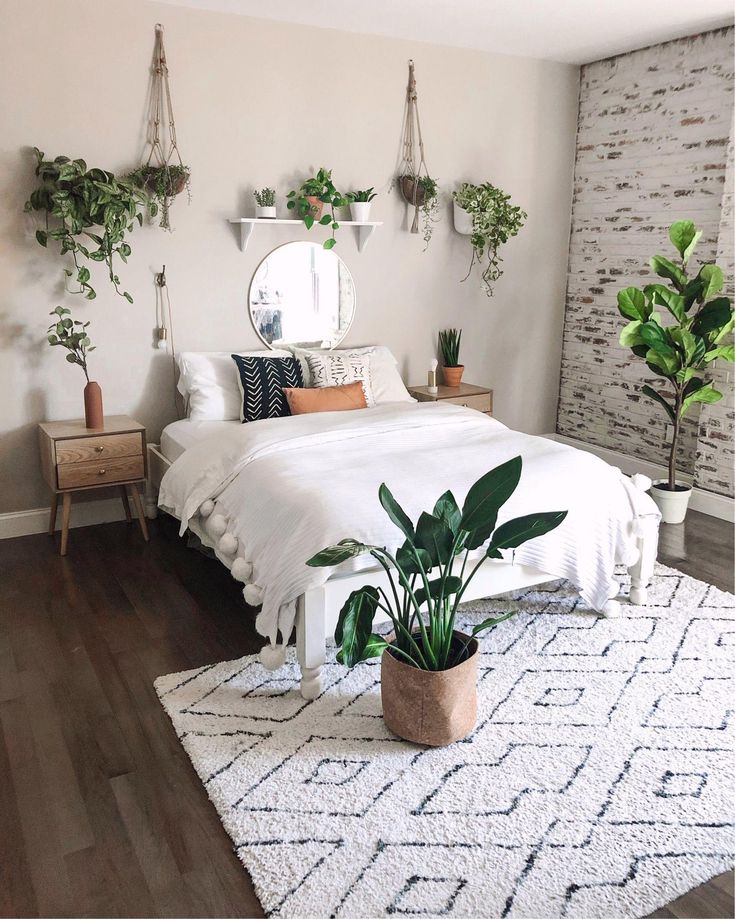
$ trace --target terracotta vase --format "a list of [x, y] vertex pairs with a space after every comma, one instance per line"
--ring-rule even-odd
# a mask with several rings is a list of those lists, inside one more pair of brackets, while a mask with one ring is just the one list
[[304, 197], [309, 203], [311, 207], [310, 214], [317, 222], [321, 217], [324, 204], [317, 196], [312, 196], [308, 195]]
[[458, 388], [460, 385], [464, 369], [463, 365], [452, 367], [442, 367], [442, 371], [444, 382], [447, 387]]
[[91, 381], [86, 384], [84, 391], [85, 421], [87, 429], [99, 429], [104, 427], [104, 418], [102, 396], [101, 388], [97, 382]]
[[466, 737], [474, 728], [477, 716], [477, 683], [478, 641], [455, 630], [453, 643], [467, 644], [468, 657], [459, 664], [445, 671], [425, 671], [409, 665], [391, 653], [389, 648], [383, 652], [381, 663], [381, 694], [384, 721], [390, 731], [406, 740], [430, 746], [444, 746]]

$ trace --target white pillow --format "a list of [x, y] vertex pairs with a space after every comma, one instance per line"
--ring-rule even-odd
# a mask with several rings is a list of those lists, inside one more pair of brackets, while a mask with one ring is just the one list
[[393, 402], [415, 402], [408, 392], [398, 371], [396, 358], [386, 346], [376, 346], [348, 349], [337, 349], [330, 351], [303, 349], [291, 346], [290, 350], [301, 361], [305, 387], [314, 386], [311, 373], [306, 357], [311, 354], [369, 355], [369, 383], [375, 405]]
[[256, 356], [268, 358], [291, 357], [290, 352], [281, 350], [261, 350], [245, 352], [180, 352], [177, 357], [177, 363], [180, 375], [177, 386], [187, 405], [187, 414], [193, 420], [201, 421], [210, 420], [239, 420], [242, 403], [240, 394], [237, 368], [230, 354], [235, 353], [245, 356]]
[[370, 354], [355, 354], [333, 351], [318, 353], [314, 352], [306, 355], [306, 359], [310, 372], [313, 387], [320, 388], [334, 386], [341, 386], [357, 382], [362, 383], [363, 390], [368, 407], [375, 405], [370, 380]]

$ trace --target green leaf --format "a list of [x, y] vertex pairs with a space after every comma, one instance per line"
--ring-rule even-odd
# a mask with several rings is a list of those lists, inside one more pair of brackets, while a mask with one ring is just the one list
[[705, 303], [693, 319], [691, 330], [693, 334], [703, 336], [714, 331], [719, 332], [730, 320], [732, 316], [730, 301], [727, 297], [720, 297]]
[[433, 516], [443, 521], [455, 536], [459, 529], [461, 518], [461, 511], [451, 491], [446, 491], [437, 501], [432, 512]]
[[686, 321], [685, 298], [682, 294], [678, 294], [661, 284], [647, 285], [646, 290], [652, 298], [652, 302], [656, 305], [665, 305], [669, 311], [680, 323]]
[[[408, 540], [396, 551], [396, 561], [398, 566], [405, 575], [417, 574], [421, 571], [416, 556], [417, 554], [423, 568], [424, 572], [429, 573], [432, 568], [431, 558], [428, 552], [424, 549], [419, 547], [415, 547], [410, 540]], [[412, 546], [415, 551], [412, 551]]]
[[319, 224], [323, 225], [327, 225], [331, 223], [332, 218], [329, 214], [325, 214], [319, 219]]
[[311, 229], [314, 224], [314, 218], [311, 214], [307, 214], [303, 216], [303, 221], [307, 229]]
[[336, 244], [336, 238], [331, 237], [325, 240], [323, 244], [323, 248], [327, 250], [331, 250]]
[[710, 404], [722, 400], [722, 393], [714, 389], [713, 383], [709, 382], [698, 389], [686, 397], [683, 402], [681, 410], [681, 417], [683, 417], [691, 405], [698, 402]]
[[731, 345], [718, 347], [708, 352], [704, 355], [705, 362], [709, 363], [715, 360], [720, 359], [733, 363], [735, 362], [735, 346]]
[[687, 283], [687, 279], [684, 271], [669, 260], [662, 256], [657, 255], [651, 258], [649, 263], [654, 272], [661, 277], [665, 277], [673, 283], [679, 292], [684, 290]]
[[417, 547], [426, 550], [430, 557], [433, 565], [442, 565], [449, 560], [454, 539], [453, 534], [445, 522], [424, 511], [420, 516], [416, 528], [415, 543]]
[[329, 567], [337, 565], [351, 558], [356, 557], [366, 552], [370, 551], [370, 547], [356, 540], [350, 539], [345, 539], [335, 545], [325, 548], [308, 560], [306, 564], [311, 567]]
[[90, 273], [88, 268], [82, 266], [78, 269], [78, 273], [77, 277], [80, 284], [84, 284], [89, 281], [90, 277]]
[[382, 483], [378, 491], [379, 501], [391, 520], [401, 531], [407, 538], [413, 540], [415, 534], [413, 525], [410, 519], [403, 509], [394, 497], [386, 484]]
[[667, 345], [660, 344], [655, 348], [650, 348], [646, 356], [646, 362], [656, 370], [662, 371], [664, 376], [671, 377], [680, 369], [680, 358], [677, 352], [672, 348]]
[[371, 629], [374, 615], [378, 607], [379, 597], [378, 589], [371, 586], [364, 586], [350, 594], [340, 612], [335, 632], [335, 643], [341, 647], [342, 661], [347, 667], [352, 667], [362, 659], [371, 637]]
[[722, 289], [724, 284], [723, 271], [715, 264], [709, 263], [702, 266], [698, 274], [697, 279], [701, 281], [703, 285], [702, 295], [701, 293], [702, 300], [707, 300]]
[[[518, 485], [522, 469], [522, 458], [517, 456], [488, 472], [471, 486], [464, 503], [459, 527], [473, 535], [476, 531], [485, 532], [489, 526], [491, 532], [497, 519], [498, 511], [513, 493]], [[468, 548], [476, 548], [471, 543], [468, 539]]]
[[66, 357], [67, 362], [73, 363], [77, 363], [77, 358], [72, 354], [67, 354]]
[[512, 617], [516, 612], [511, 612], [498, 617], [490, 617], [473, 627], [471, 633], [474, 638], [481, 633]]
[[641, 387], [641, 392], [661, 405], [667, 413], [672, 423], [676, 420], [674, 409], [669, 404], [658, 392], [649, 385], [647, 383]]
[[[389, 647], [389, 643], [379, 635], [375, 634], [371, 634], [368, 639], [364, 647], [362, 654], [360, 658], [360, 662], [364, 661], [368, 659], [380, 656], [385, 649]], [[345, 664], [344, 656], [341, 648], [336, 654], [336, 658], [339, 663]]]
[[650, 347], [657, 348], [661, 347], [670, 348], [669, 342], [665, 331], [656, 321], [647, 321], [641, 325], [639, 332], [642, 341]]
[[669, 233], [669, 238], [679, 253], [684, 264], [687, 262], [698, 240], [702, 235], [701, 231], [697, 231], [694, 223], [690, 220], [681, 220], [673, 223], [670, 228]]
[[[427, 595], [435, 599], [440, 595], [442, 584], [442, 577], [438, 577], [429, 581], [429, 590], [428, 595], [426, 589], [422, 587], [415, 591], [415, 597], [419, 607], [427, 601]], [[457, 593], [463, 587], [463, 582], [461, 578], [457, 576], [451, 575], [445, 579], [443, 594], [445, 598]]]
[[46, 232], [40, 229], [36, 230], [35, 237], [39, 244], [43, 246], [43, 247], [47, 247], [48, 236]]
[[683, 352], [687, 364], [698, 363], [704, 355], [706, 346], [704, 340], [683, 328], [671, 328], [669, 331], [670, 338]]
[[646, 321], [650, 314], [651, 308], [643, 291], [634, 287], [628, 287], [618, 292], [617, 297], [617, 301], [619, 310], [622, 315], [632, 320]]
[[535, 513], [512, 519], [501, 525], [495, 532], [488, 548], [488, 553], [510, 548], [516, 548], [528, 540], [545, 534], [558, 527], [567, 516], [567, 511]]
[[712, 341], [713, 344], [718, 344], [732, 333], [735, 328], [735, 314], [732, 314], [730, 319], [719, 331]]
[[643, 343], [643, 338], [641, 337], [640, 330], [643, 323], [639, 320], [633, 320], [626, 325], [620, 333], [619, 342], [621, 346], [633, 348]]
[[122, 293], [124, 297], [130, 304], [134, 303], [132, 295], [126, 291]]

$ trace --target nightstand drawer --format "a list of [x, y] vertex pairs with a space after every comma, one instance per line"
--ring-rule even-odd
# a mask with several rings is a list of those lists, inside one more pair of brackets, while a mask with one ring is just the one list
[[139, 432], [121, 434], [93, 436], [83, 438], [61, 439], [56, 441], [56, 461], [58, 465], [80, 463], [109, 458], [142, 456], [142, 438]]
[[85, 487], [104, 484], [108, 482], [114, 484], [127, 481], [143, 479], [144, 475], [144, 463], [142, 454], [134, 456], [111, 459], [102, 459], [91, 462], [76, 462], [58, 466], [58, 488], [63, 489]]
[[441, 399], [442, 402], [464, 406], [481, 412], [488, 413], [492, 413], [492, 394], [488, 393], [487, 394], [460, 396], [451, 398]]

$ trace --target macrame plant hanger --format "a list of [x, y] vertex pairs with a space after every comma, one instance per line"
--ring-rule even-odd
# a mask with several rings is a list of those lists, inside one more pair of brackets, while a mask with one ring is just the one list
[[[419, 208], [423, 204], [424, 192], [419, 183], [421, 175], [428, 176], [419, 113], [413, 60], [409, 60], [409, 71], [402, 142], [403, 152], [401, 164], [399, 170], [402, 194], [407, 202], [414, 207], [414, 216], [411, 228], [411, 233], [417, 234], [419, 230]], [[418, 165], [417, 162], [417, 145], [418, 147]]]
[[[163, 38], [163, 25], [157, 22], [155, 29], [154, 61], [151, 91], [151, 115], [148, 142], [149, 149], [146, 165], [166, 168], [175, 163], [174, 158], [178, 161], [178, 165], [185, 168], [178, 148], [175, 123], [169, 81], [169, 75]], [[161, 227], [170, 230], [169, 207], [173, 196], [165, 196], [162, 201]], [[168, 128], [168, 144], [165, 143], [163, 123]], [[176, 192], [182, 191], [187, 179]]]

